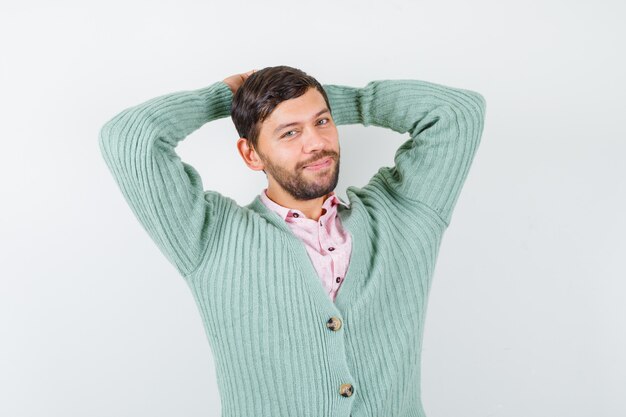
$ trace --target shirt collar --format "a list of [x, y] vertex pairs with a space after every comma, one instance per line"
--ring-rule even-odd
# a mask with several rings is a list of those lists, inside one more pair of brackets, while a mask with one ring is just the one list
[[[305, 216], [301, 211], [295, 209], [291, 209], [278, 204], [269, 198], [266, 193], [268, 188], [265, 188], [260, 194], [260, 198], [263, 203], [269, 208], [273, 211], [280, 215], [283, 220], [286, 220], [287, 218], [292, 216], [294, 212], [300, 213], [298, 215]], [[348, 208], [350, 205], [340, 200], [334, 191], [333, 191], [329, 197], [325, 200], [322, 207], [326, 209], [326, 214], [332, 210], [336, 210], [336, 205], [341, 204]]]

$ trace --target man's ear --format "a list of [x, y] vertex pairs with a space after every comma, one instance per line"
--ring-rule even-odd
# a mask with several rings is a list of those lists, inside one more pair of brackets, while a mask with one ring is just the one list
[[247, 138], [240, 137], [237, 142], [237, 147], [238, 151], [244, 162], [249, 168], [256, 171], [260, 170], [264, 170], [264, 165], [255, 149]]

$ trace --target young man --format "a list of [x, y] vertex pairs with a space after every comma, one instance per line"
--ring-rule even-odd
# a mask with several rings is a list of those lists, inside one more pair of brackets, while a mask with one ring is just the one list
[[[186, 281], [196, 301], [214, 357], [223, 416], [390, 416], [425, 416], [420, 395], [420, 355], [428, 294], [440, 244], [480, 141], [484, 124], [485, 100], [479, 93], [418, 80], [374, 80], [362, 88], [321, 84], [295, 67], [277, 66], [235, 75], [200, 89], [163, 95], [121, 112], [102, 128], [99, 142], [104, 157], [128, 203], [153, 240]], [[269, 185], [246, 207], [215, 191], [205, 191], [197, 171], [177, 157], [176, 144], [205, 123], [231, 115], [240, 136], [236, 147], [250, 169], [265, 171]], [[334, 192], [339, 172], [340, 150], [336, 125], [357, 124], [385, 127], [410, 136], [396, 151], [393, 167], [381, 167], [364, 187], [347, 187], [348, 203], [341, 202]]]

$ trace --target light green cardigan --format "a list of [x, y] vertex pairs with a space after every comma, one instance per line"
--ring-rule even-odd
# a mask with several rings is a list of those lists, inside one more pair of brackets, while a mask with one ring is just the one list
[[381, 167], [364, 187], [348, 186], [346, 192], [350, 207], [338, 206], [341, 223], [354, 240], [347, 274], [334, 304], [327, 296], [302, 242], [291, 232], [286, 224], [257, 198], [244, 207], [216, 191], [206, 191], [196, 170], [181, 160], [175, 151], [177, 143], [209, 121], [230, 116], [232, 92], [222, 80], [200, 89], [163, 95], [122, 111], [102, 127], [98, 141], [105, 160], [130, 207], [150, 236], [186, 281], [197, 304], [214, 358], [223, 417], [370, 417], [425, 417], [420, 391], [421, 347], [429, 290], [441, 240], [479, 144], [484, 125], [485, 101], [480, 93], [417, 80], [379, 80], [360, 88], [337, 85], [325, 85], [335, 123], [382, 126], [410, 136], [396, 151], [393, 167]]

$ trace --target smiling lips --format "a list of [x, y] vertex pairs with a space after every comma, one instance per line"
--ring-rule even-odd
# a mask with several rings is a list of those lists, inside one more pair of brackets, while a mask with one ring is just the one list
[[328, 164], [331, 160], [333, 158], [328, 157], [326, 158], [325, 158], [316, 162], [316, 163], [306, 166], [304, 167], [307, 168], [319, 168], [323, 166]]

